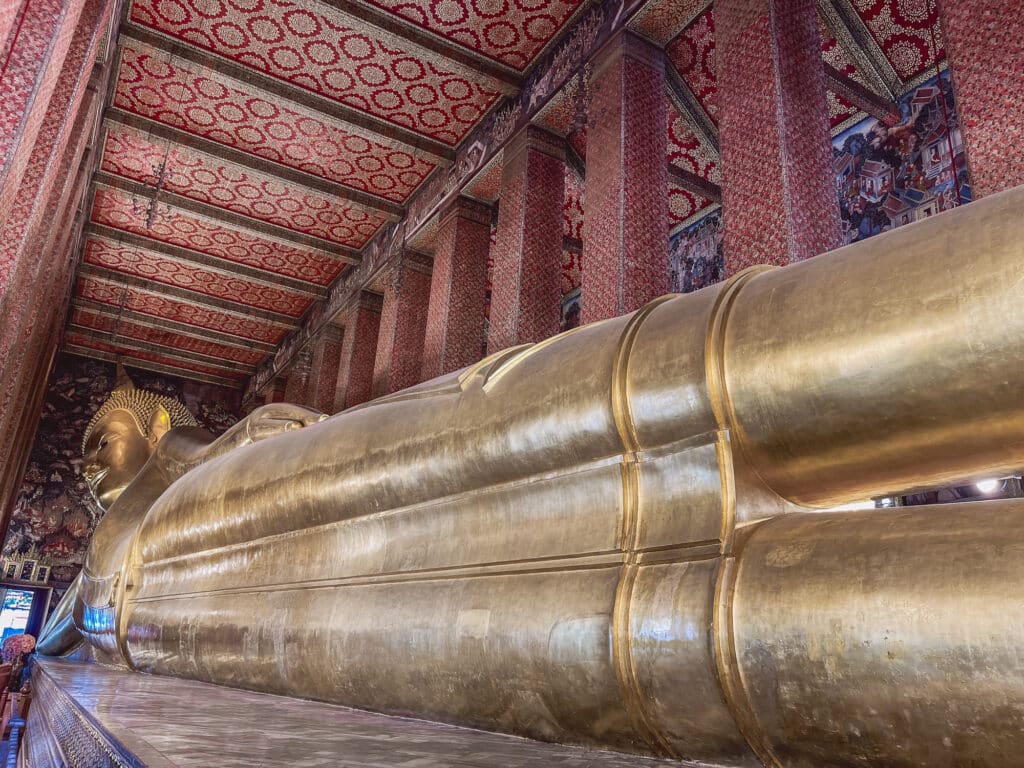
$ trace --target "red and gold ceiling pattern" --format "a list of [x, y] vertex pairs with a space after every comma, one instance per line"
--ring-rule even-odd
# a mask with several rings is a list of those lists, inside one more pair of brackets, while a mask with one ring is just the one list
[[259, 283], [216, 270], [180, 260], [169, 256], [91, 236], [86, 241], [83, 259], [85, 264], [97, 266], [167, 285], [190, 290], [213, 297], [298, 318], [309, 306], [311, 298], [272, 285]]
[[[95, 270], [84, 272], [75, 291], [81, 298], [154, 317], [154, 325], [120, 320], [116, 330], [148, 345], [168, 348], [165, 364], [183, 368], [170, 348], [225, 361], [225, 366], [252, 365], [259, 352], [204, 339], [202, 328], [275, 345], [311, 304], [312, 286], [328, 287], [342, 272], [342, 260], [310, 246], [310, 236], [358, 251], [386, 222], [364, 195], [329, 196], [316, 181], [284, 170], [283, 166], [401, 206], [438, 167], [437, 151], [422, 150], [409, 132], [455, 147], [512, 86], [466, 65], [477, 54], [522, 73], [589, 0], [344, 0], [130, 0], [129, 19], [135, 26], [123, 39], [113, 99], [117, 108], [190, 134], [179, 143], [165, 144], [167, 130], [154, 140], [134, 119], [109, 121], [101, 169], [152, 190], [155, 186], [179, 195], [177, 208], [160, 201], [159, 216], [148, 216], [149, 197], [121, 191], [133, 184], [97, 185], [91, 218], [97, 224], [85, 245], [84, 262], [137, 278], [130, 287]], [[713, 123], [717, 121], [714, 20], [710, 4], [699, 0], [654, 0], [637, 16], [641, 29], [666, 47], [666, 57]], [[943, 54], [934, 0], [841, 0], [850, 3], [901, 79], [923, 78]], [[704, 137], [713, 124], [696, 131], [669, 99], [667, 162], [710, 183], [719, 183], [719, 156]], [[675, 174], [667, 192], [673, 229], [714, 207], [714, 203], [688, 190], [700, 188]], [[583, 188], [572, 173], [567, 174], [564, 216], [565, 234], [576, 241], [583, 237]], [[865, 82], [833, 34], [822, 26], [822, 56], [828, 64], [863, 86]], [[576, 122], [576, 99], [556, 96], [541, 123], [562, 134]], [[501, 167], [498, 161], [480, 173], [469, 191], [490, 201], [500, 192]], [[563, 291], [578, 286], [580, 255], [571, 247], [563, 255]], [[834, 128], [858, 114], [856, 108], [829, 91], [830, 118]], [[112, 330], [105, 314], [79, 310], [74, 322], [101, 335]], [[586, 153], [586, 130], [575, 130], [568, 140], [582, 158]], [[197, 329], [183, 336], [159, 328], [161, 318]], [[212, 64], [219, 56], [235, 63], [229, 76]], [[380, 28], [355, 19], [359, 5]], [[230, 271], [229, 262], [248, 268], [242, 276]], [[239, 152], [270, 162], [239, 161]], [[387, 123], [407, 129], [396, 139]], [[266, 311], [250, 318], [245, 307]], [[308, 293], [292, 280], [310, 283]], [[111, 230], [126, 233], [124, 243]]]
[[274, 344], [280, 342], [287, 329], [252, 317], [224, 311], [161, 294], [157, 285], [150, 291], [91, 276], [79, 277], [76, 289], [76, 297], [101, 303], [116, 308], [120, 308], [197, 327], [218, 331], [243, 338]]
[[132, 322], [121, 317], [100, 314], [77, 307], [72, 314], [71, 322], [75, 325], [99, 331], [105, 335], [119, 335], [150, 344], [155, 344], [177, 350], [233, 361], [246, 366], [254, 366], [264, 357], [259, 351], [217, 343], [209, 340], [182, 335], [165, 330]]
[[201, 374], [229, 379], [240, 382], [245, 378], [245, 374], [235, 369], [229, 367], [221, 368], [190, 361], [172, 358], [142, 350], [130, 349], [120, 345], [100, 340], [92, 336], [86, 336], [78, 332], [71, 331], [65, 335], [65, 341], [67, 345], [100, 351], [105, 353], [119, 356], [127, 354], [136, 359], [150, 362], [173, 368], [179, 368]]
[[[865, 84], [856, 67], [834, 35], [819, 14], [818, 18], [820, 35], [822, 44], [822, 55], [825, 63], [861, 85]], [[858, 113], [858, 108], [839, 95], [829, 90], [826, 95], [828, 104], [830, 127], [834, 128]]]
[[636, 14], [630, 22], [629, 27], [659, 45], [665, 45], [677, 36], [681, 28], [687, 26], [690, 20], [710, 4], [710, 0], [661, 0], [651, 3]]
[[[134, 43], [123, 50], [114, 101], [117, 107], [205, 138], [332, 181], [358, 187], [384, 197], [393, 196], [394, 189], [414, 190], [435, 165], [396, 146], [389, 147], [360, 135], [327, 116], [284, 101], [194, 65], [182, 64], [145, 46]], [[363, 183], [354, 181], [363, 174]]]
[[945, 55], [938, 18], [937, 0], [852, 0], [855, 9], [901, 79], [907, 81], [934, 67]]
[[109, 131], [103, 154], [103, 170], [151, 186], [157, 186], [160, 169], [164, 168], [163, 189], [196, 200], [260, 220], [357, 249], [363, 246], [386, 221], [384, 216], [352, 203], [324, 196], [265, 174], [261, 174], [198, 152], [155, 144], [132, 130], [119, 128]]
[[711, 207], [713, 202], [703, 197], [696, 195], [674, 183], [670, 179], [669, 190], [669, 223], [670, 229], [674, 229], [688, 220], [695, 215]]
[[[171, 171], [182, 170], [201, 186], [219, 183], [239, 184], [247, 180], [260, 186], [272, 176], [249, 172], [237, 165], [175, 143], [169, 151], [167, 142], [157, 143], [139, 131], [123, 126], [112, 126], [108, 132], [103, 164], [115, 166], [108, 169], [149, 185], [157, 184], [156, 170], [166, 158]], [[351, 161], [333, 163], [328, 169], [338, 172], [329, 180], [397, 202], [403, 202], [433, 168], [432, 164], [419, 161], [407, 153], [371, 143], [357, 136], [348, 136], [344, 141], [345, 150], [366, 150], [361, 153], [350, 151]], [[308, 149], [318, 156], [333, 157], [339, 154], [340, 148], [329, 141], [323, 144], [312, 138], [307, 144]], [[219, 193], [206, 201], [216, 205], [219, 199], [230, 200], [234, 195]], [[270, 191], [260, 188], [274, 198], [286, 196], [282, 188]], [[253, 200], [253, 190], [249, 190], [247, 196]], [[202, 168], [201, 176], [195, 173]], [[260, 182], [252, 182], [258, 176]]]
[[708, 8], [705, 12], [699, 15], [679, 36], [669, 43], [665, 50], [667, 59], [696, 97], [711, 120], [717, 123], [717, 112], [714, 23], [712, 8]]
[[720, 181], [718, 154], [715, 149], [699, 138], [670, 99], [666, 99], [666, 107], [668, 122], [668, 158], [670, 163], [704, 178], [716, 184]]
[[363, 30], [326, 5], [312, 2], [298, 3], [285, 0], [133, 0], [131, 20], [155, 30], [352, 107], [454, 146], [498, 99], [499, 95], [396, 43], [393, 47], [385, 43], [382, 36]]
[[423, 0], [417, 3], [406, 0], [369, 0], [375, 5], [405, 18], [420, 26], [518, 70], [524, 70], [559, 29], [582, 4], [582, 0]]
[[324, 286], [328, 285], [342, 272], [343, 263], [321, 251], [303, 249], [225, 225], [203, 217], [176, 209], [167, 209], [168, 215], [157, 216], [147, 227], [146, 219], [147, 211], [135, 205], [131, 195], [120, 190], [97, 187], [91, 217], [93, 222], [169, 244], [230, 261]]

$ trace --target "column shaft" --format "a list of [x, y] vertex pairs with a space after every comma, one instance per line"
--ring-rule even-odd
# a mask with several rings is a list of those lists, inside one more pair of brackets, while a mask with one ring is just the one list
[[311, 350], [307, 347], [299, 351], [296, 355], [288, 374], [284, 392], [284, 402], [300, 405], [307, 405], [312, 355]]
[[729, 275], [757, 263], [785, 264], [814, 256], [840, 245], [840, 216], [834, 181], [821, 43], [814, 0], [723, 0], [714, 4], [726, 270]]
[[23, 6], [22, 13], [14, 20], [8, 48], [0, 50], [0, 135], [0, 222], [6, 219], [32, 152], [35, 141], [45, 117], [50, 111], [50, 100], [59, 81], [64, 61], [76, 32], [85, 0], [33, 0]]
[[285, 392], [287, 385], [287, 380], [282, 377], [276, 377], [269, 385], [264, 396], [264, 404], [270, 404], [285, 401]]
[[487, 352], [492, 353], [513, 345], [544, 340], [559, 331], [560, 312], [565, 174], [565, 149], [563, 140], [530, 126], [513, 139], [504, 151], [502, 188], [493, 258], [493, 271]]
[[334, 412], [368, 401], [372, 396], [374, 368], [381, 316], [382, 300], [380, 295], [363, 291], [355, 305], [346, 311], [338, 322], [344, 326], [334, 406]]
[[1019, 2], [992, 2], [988, 0], [940, 0], [939, 9], [971, 181], [972, 194], [976, 199], [1024, 183], [1024, 119], [1020, 116], [1024, 99], [1024, 10]]
[[335, 326], [329, 325], [319, 333], [314, 344], [311, 367], [310, 378], [307, 389], [308, 406], [327, 413], [333, 413], [343, 341], [343, 330]]
[[484, 307], [486, 295], [487, 261], [490, 244], [490, 208], [467, 198], [459, 198], [442, 216], [433, 268], [421, 376], [424, 381], [461, 368], [479, 360], [484, 346]]
[[423, 350], [428, 308], [430, 298], [432, 259], [428, 256], [407, 250], [393, 268], [385, 288], [374, 370], [373, 395], [380, 396], [403, 389], [419, 382], [423, 364]]
[[629, 32], [621, 32], [595, 56], [588, 120], [584, 206], [585, 218], [582, 272], [582, 323], [586, 323], [631, 312], [669, 289], [668, 234], [668, 174], [666, 154], [667, 126], [664, 56], [661, 50]]

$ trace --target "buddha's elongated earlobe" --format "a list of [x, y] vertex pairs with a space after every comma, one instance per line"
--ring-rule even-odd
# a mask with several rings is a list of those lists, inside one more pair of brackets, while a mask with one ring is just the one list
[[158, 405], [154, 410], [150, 418], [148, 429], [148, 436], [150, 441], [155, 444], [172, 428], [172, 421], [170, 413], [163, 406]]

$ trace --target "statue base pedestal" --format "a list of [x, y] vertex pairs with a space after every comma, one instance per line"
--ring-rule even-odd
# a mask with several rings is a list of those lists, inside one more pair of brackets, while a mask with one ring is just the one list
[[326, 704], [232, 689], [197, 682], [118, 671], [93, 664], [36, 657], [33, 670], [33, 695], [19, 765], [25, 768], [55, 768], [59, 766], [130, 766], [134, 768], [315, 768], [392, 768], [409, 765], [418, 768], [535, 768], [542, 765], [563, 768], [680, 768], [681, 763], [554, 745], [429, 722], [380, 715]]

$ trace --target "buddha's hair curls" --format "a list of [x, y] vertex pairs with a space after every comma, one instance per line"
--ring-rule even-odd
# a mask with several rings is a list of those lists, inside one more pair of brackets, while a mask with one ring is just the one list
[[153, 415], [158, 407], [163, 407], [169, 415], [172, 427], [185, 426], [198, 426], [197, 421], [182, 402], [172, 397], [162, 395], [143, 389], [119, 389], [114, 390], [93, 416], [85, 431], [82, 443], [83, 455], [89, 439], [97, 423], [106, 415], [114, 410], [125, 410], [131, 414], [142, 434], [148, 436], [149, 426]]

